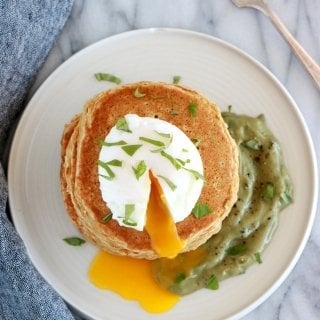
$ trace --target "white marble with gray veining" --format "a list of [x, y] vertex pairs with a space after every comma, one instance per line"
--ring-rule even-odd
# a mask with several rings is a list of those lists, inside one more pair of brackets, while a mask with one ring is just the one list
[[[243, 49], [267, 67], [283, 83], [298, 105], [305, 119], [314, 142], [318, 159], [320, 159], [320, 91], [313, 82], [311, 78], [269, 21], [260, 13], [252, 9], [238, 9], [228, 0], [75, 0], [71, 17], [37, 78], [32, 93], [41, 84], [50, 73], [73, 54], [85, 47], [103, 38], [122, 32], [134, 29], [153, 27], [169, 27], [184, 28], [209, 34], [225, 40]], [[310, 238], [302, 255], [294, 269], [278, 290], [261, 305], [243, 318], [247, 320], [263, 319], [284, 320], [306, 319], [311, 320], [320, 319], [320, 212], [319, 207]], [[320, 62], [320, 0], [269, 0], [270, 4], [283, 20], [289, 29], [319, 64]]]

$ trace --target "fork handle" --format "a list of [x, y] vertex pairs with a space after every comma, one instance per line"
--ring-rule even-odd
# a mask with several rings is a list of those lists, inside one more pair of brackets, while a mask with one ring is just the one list
[[279, 18], [270, 8], [270, 7], [266, 5], [262, 8], [258, 8], [266, 15], [267, 15], [283, 37], [291, 47], [294, 52], [304, 65], [307, 70], [320, 88], [320, 68], [318, 64], [314, 60], [305, 50], [293, 36]]

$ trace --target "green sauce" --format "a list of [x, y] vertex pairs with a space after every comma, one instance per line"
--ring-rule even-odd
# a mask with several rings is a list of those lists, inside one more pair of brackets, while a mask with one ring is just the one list
[[221, 231], [212, 237], [204, 244], [194, 251], [178, 255], [175, 259], [159, 259], [153, 262], [153, 268], [154, 276], [161, 286], [180, 295], [185, 295], [202, 288], [217, 289], [219, 281], [245, 272], [248, 267], [254, 263], [262, 263], [263, 258], [261, 254], [269, 242], [278, 223], [280, 211], [292, 202], [293, 187], [284, 164], [280, 145], [268, 128], [263, 115], [253, 118], [224, 111], [223, 117], [229, 128], [230, 133], [238, 145], [240, 160], [239, 170], [240, 180], [238, 199], [227, 218], [223, 222]]

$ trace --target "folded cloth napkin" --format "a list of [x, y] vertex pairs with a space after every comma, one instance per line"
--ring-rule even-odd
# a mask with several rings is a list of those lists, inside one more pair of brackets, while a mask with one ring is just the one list
[[[8, 137], [8, 131], [24, 106], [23, 102], [37, 72], [43, 63], [70, 13], [72, 5], [72, 0], [0, 0], [0, 154], [3, 161], [4, 146]], [[45, 281], [35, 269], [28, 257], [23, 243], [8, 218], [6, 211], [8, 193], [5, 174], [2, 163], [0, 163], [0, 319], [11, 320], [31, 320], [44, 319], [61, 320], [74, 318], [64, 302], [58, 295]]]

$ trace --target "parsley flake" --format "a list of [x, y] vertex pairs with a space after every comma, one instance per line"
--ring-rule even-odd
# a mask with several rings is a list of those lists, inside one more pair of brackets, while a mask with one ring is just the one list
[[137, 179], [138, 181], [140, 177], [146, 172], [147, 168], [147, 167], [144, 160], [142, 160], [142, 162], [141, 160], [135, 169], [132, 165], [132, 168]]
[[143, 146], [140, 144], [136, 145], [126, 145], [121, 147], [129, 156], [133, 156], [134, 153], [141, 147]]
[[193, 102], [191, 102], [188, 107], [189, 111], [189, 114], [192, 116], [190, 117], [194, 117], [196, 116], [197, 104]]
[[99, 81], [108, 81], [119, 85], [121, 83], [121, 79], [117, 77], [114, 75], [107, 73], [97, 73], [93, 75], [95, 76], [95, 78]]
[[132, 132], [129, 128], [125, 118], [119, 118], [117, 121], [116, 125], [116, 129], [130, 133], [132, 133]]
[[199, 202], [198, 201], [192, 210], [192, 212], [196, 218], [201, 218], [209, 214], [213, 211], [208, 205]]

